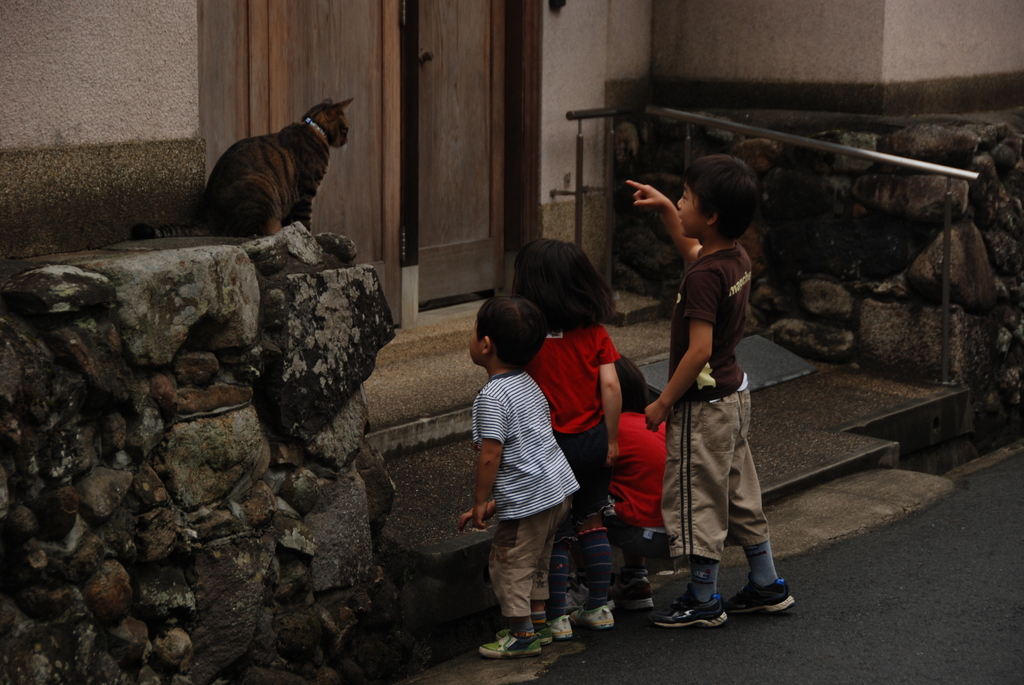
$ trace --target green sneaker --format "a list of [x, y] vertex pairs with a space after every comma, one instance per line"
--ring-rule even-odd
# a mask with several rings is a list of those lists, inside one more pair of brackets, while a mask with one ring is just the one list
[[495, 642], [483, 645], [479, 648], [479, 652], [483, 657], [495, 659], [539, 656], [541, 652], [541, 646], [540, 637], [535, 633], [526, 638], [520, 638], [504, 630], [505, 635]]
[[[544, 628], [536, 632], [536, 634], [539, 638], [541, 647], [542, 646], [550, 645], [554, 639], [553, 636], [551, 626], [551, 621]], [[496, 640], [501, 640], [509, 634], [510, 629], [506, 628], [499, 631], [495, 636]], [[566, 638], [556, 638], [559, 639], [568, 639]]]

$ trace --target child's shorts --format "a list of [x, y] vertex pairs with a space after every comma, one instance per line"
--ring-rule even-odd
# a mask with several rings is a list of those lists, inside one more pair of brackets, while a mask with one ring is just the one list
[[531, 614], [531, 600], [547, 600], [549, 595], [548, 576], [552, 546], [556, 529], [569, 512], [571, 497], [567, 498], [557, 505], [524, 518], [499, 521], [494, 534], [489, 561], [489, 572], [493, 588], [505, 617], [525, 617]]
[[622, 521], [613, 511], [609, 514], [604, 514], [604, 523], [610, 543], [626, 552], [642, 557], [658, 559], [671, 559], [668, 541], [668, 536], [666, 532], [635, 526]]
[[715, 401], [678, 402], [670, 412], [666, 434], [667, 453], [663, 488], [662, 511], [672, 556], [695, 555], [720, 560], [726, 545], [754, 545], [768, 540], [768, 525], [762, 509], [760, 486], [747, 439], [750, 417], [750, 392], [742, 390]]
[[608, 441], [607, 430], [603, 420], [583, 433], [574, 434], [562, 433], [555, 431], [554, 435], [568, 462], [580, 487], [573, 495], [571, 525], [575, 527], [582, 523], [593, 514], [601, 512], [608, 502], [608, 490], [611, 478], [612, 468], [604, 466], [608, 452]]

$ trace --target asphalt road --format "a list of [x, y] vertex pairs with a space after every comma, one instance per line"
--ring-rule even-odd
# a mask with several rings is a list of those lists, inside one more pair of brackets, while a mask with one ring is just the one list
[[[711, 629], [664, 629], [647, 626], [646, 613], [616, 612], [616, 627], [611, 631], [583, 633], [584, 651], [560, 657], [537, 682], [542, 683], [628, 684], [685, 683], [815, 684], [872, 683], [966, 683], [990, 685], [1024, 683], [1024, 504], [1024, 455], [1023, 451], [987, 469], [962, 477], [950, 496], [891, 525], [813, 553], [780, 561], [778, 570], [790, 582], [797, 604], [784, 614], [736, 616], [722, 627]], [[723, 594], [733, 594], [745, 581], [745, 568], [722, 570], [718, 583]], [[656, 606], [666, 605], [686, 587], [675, 583], [655, 593]]]

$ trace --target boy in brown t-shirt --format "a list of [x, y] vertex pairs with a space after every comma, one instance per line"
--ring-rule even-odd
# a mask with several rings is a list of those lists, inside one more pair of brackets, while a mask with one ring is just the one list
[[[660, 396], [646, 408], [647, 426], [653, 431], [667, 419], [667, 452], [662, 508], [672, 556], [690, 555], [691, 580], [686, 593], [665, 610], [653, 612], [649, 620], [661, 627], [718, 626], [725, 622], [729, 613], [776, 612], [794, 605], [787, 582], [776, 575], [770, 547], [768, 525], [762, 509], [760, 488], [747, 439], [751, 404], [746, 376], [736, 361], [735, 349], [744, 333], [752, 267], [745, 251], [737, 241], [754, 219], [759, 195], [757, 176], [741, 159], [727, 155], [713, 155], [697, 159], [684, 173], [684, 193], [677, 206], [653, 187], [627, 180], [635, 190], [634, 205], [659, 210], [676, 247], [689, 265], [678, 292], [671, 325], [669, 381]], [[717, 591], [718, 566], [726, 543], [743, 545], [751, 570], [746, 587], [724, 603]]]

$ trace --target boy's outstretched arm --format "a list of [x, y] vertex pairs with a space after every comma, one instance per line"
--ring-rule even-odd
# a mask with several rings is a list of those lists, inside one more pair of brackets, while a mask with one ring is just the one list
[[689, 328], [689, 346], [668, 383], [659, 397], [646, 408], [647, 428], [652, 431], [657, 430], [659, 425], [666, 420], [673, 406], [693, 384], [710, 359], [712, 350], [713, 324], [706, 320], [691, 318]]
[[605, 464], [606, 467], [613, 467], [618, 458], [618, 447], [617, 436], [622, 403], [621, 389], [614, 363], [599, 365], [599, 380], [601, 401], [608, 438], [608, 451]]
[[625, 183], [635, 189], [634, 196], [634, 206], [652, 209], [659, 212], [677, 250], [688, 264], [695, 262], [699, 254], [700, 246], [699, 242], [695, 239], [687, 237], [683, 234], [683, 227], [676, 207], [669, 198], [652, 186], [639, 183], [628, 179]]

